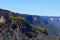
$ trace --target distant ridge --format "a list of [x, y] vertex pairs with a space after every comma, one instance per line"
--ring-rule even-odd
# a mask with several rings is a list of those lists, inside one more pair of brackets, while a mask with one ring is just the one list
[[[59, 30], [59, 27], [60, 25], [59, 24], [60, 24], [60, 21], [57, 20], [57, 18], [59, 18], [59, 17], [52, 16], [52, 17], [51, 16], [37, 16], [37, 15], [27, 15], [27, 14], [19, 14], [19, 13], [16, 13], [8, 10], [5, 10], [5, 9], [0, 9], [0, 15], [3, 15], [3, 16], [8, 15], [9, 16], [11, 15], [15, 17], [15, 16], [21, 16], [25, 18], [27, 22], [31, 24], [36, 25], [36, 26], [40, 26], [46, 28], [49, 34], [49, 36], [59, 36], [60, 35], [60, 30]], [[50, 18], [55, 18], [53, 22], [50, 20]], [[37, 20], [34, 20], [34, 17], [36, 17]], [[58, 25], [56, 23], [59, 23]], [[55, 19], [56, 19], [56, 20]]]

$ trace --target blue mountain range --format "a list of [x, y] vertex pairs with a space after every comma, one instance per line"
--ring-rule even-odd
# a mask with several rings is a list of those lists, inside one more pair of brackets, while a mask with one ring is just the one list
[[56, 17], [53, 16], [43, 16], [31, 15], [24, 14], [16, 13], [11, 11], [0, 9], [0, 14], [4, 15], [7, 19], [9, 15], [18, 16], [20, 16], [24, 17], [26, 21], [30, 24], [42, 27], [46, 28], [48, 32], [48, 36], [59, 36], [60, 34], [60, 22], [59, 17], [54, 16]]

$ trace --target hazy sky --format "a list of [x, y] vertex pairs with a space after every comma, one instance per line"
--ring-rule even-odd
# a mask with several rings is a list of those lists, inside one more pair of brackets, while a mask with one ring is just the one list
[[16, 12], [26, 14], [36, 15], [40, 15], [43, 16], [41, 15], [48, 16], [60, 16], [60, 0], [0, 0], [0, 8], [10, 10], [14, 12]]

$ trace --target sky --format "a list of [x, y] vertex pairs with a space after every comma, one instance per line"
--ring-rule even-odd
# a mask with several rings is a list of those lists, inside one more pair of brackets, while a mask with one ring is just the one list
[[46, 16], [60, 16], [60, 0], [0, 0], [0, 8], [3, 9], [9, 10], [15, 12], [17, 12], [23, 14], [28, 14], [33, 15]]

